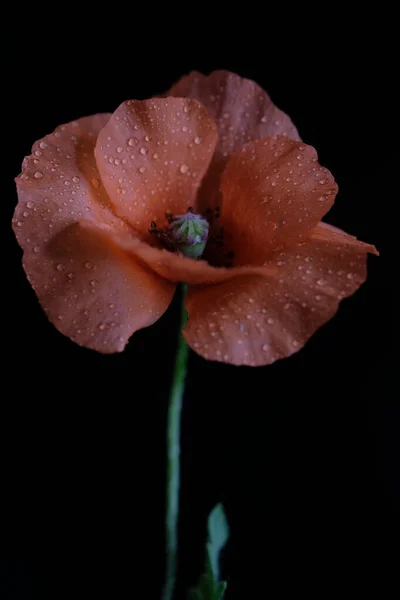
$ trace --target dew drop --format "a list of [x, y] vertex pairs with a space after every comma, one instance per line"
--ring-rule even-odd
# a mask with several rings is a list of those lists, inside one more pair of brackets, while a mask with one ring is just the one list
[[186, 174], [189, 170], [189, 166], [185, 164], [182, 164], [180, 167], [180, 171], [182, 174]]
[[39, 145], [42, 150], [46, 149], [47, 147], [47, 143], [43, 141], [39, 144]]
[[67, 274], [67, 277], [71, 280], [75, 278], [75, 274], [71, 272]]
[[88, 269], [92, 269], [94, 265], [93, 264], [92, 262], [88, 261], [85, 263], [85, 267]]
[[37, 253], [40, 251], [40, 247], [38, 246], [34, 246], [33, 249], [34, 252]]
[[80, 178], [78, 176], [74, 176], [73, 178], [72, 176], [72, 181], [76, 184], [80, 182]]
[[35, 206], [34, 205], [33, 202], [29, 201], [27, 203], [27, 207], [31, 209]]
[[99, 329], [103, 331], [104, 330], [106, 329], [106, 325], [103, 323], [102, 322], [99, 326]]
[[56, 268], [59, 272], [61, 272], [65, 269], [65, 265], [60, 263], [60, 264], [57, 265]]
[[137, 140], [134, 138], [129, 138], [128, 143], [128, 145], [132, 147], [133, 146], [137, 144]]
[[117, 153], [121, 153], [123, 150], [124, 149], [120, 146], [116, 148], [117, 152]]
[[265, 343], [262, 347], [262, 351], [267, 352], [269, 348], [270, 347], [266, 344]]
[[94, 177], [91, 181], [91, 182], [93, 186], [93, 187], [98, 188], [99, 188], [100, 184], [99, 180], [95, 178]]
[[39, 179], [43, 177], [43, 173], [39, 171], [37, 171], [36, 173], [35, 171], [34, 177], [37, 179]]
[[273, 325], [274, 323], [274, 319], [270, 318], [269, 319], [268, 317], [267, 322], [269, 325]]
[[148, 153], [148, 149], [146, 147], [142, 147], [140, 150], [140, 152], [142, 155], [146, 155]]

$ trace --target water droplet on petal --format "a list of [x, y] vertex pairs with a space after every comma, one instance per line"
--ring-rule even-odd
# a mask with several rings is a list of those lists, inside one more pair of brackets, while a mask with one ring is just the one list
[[92, 269], [94, 265], [93, 264], [92, 262], [88, 261], [85, 263], [85, 267], [88, 269]]
[[197, 145], [201, 144], [203, 140], [203, 138], [199, 137], [195, 137], [194, 139], [194, 143]]
[[140, 150], [140, 152], [142, 155], [146, 155], [148, 153], [148, 149], [146, 147], [142, 147]]
[[36, 173], [35, 171], [34, 177], [37, 179], [39, 179], [43, 177], [43, 173], [39, 171], [37, 171]]
[[64, 265], [60, 263], [60, 264], [57, 265], [56, 268], [59, 272], [63, 271], [65, 268], [65, 266]]
[[38, 246], [34, 246], [33, 249], [34, 252], [37, 253], [40, 251], [40, 247]]
[[80, 178], [78, 176], [74, 176], [73, 178], [72, 176], [72, 181], [77, 184], [78, 183], [80, 182]]
[[185, 164], [182, 164], [180, 168], [180, 172], [183, 174], [186, 174], [189, 170], [189, 166]]

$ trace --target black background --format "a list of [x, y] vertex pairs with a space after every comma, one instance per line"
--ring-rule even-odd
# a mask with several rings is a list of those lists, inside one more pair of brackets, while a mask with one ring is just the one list
[[187, 71], [225, 68], [257, 81], [292, 118], [305, 142], [317, 147], [321, 163], [333, 172], [341, 191], [327, 221], [377, 246], [382, 256], [369, 258], [369, 279], [353, 297], [343, 302], [336, 317], [314, 335], [302, 352], [269, 367], [254, 369], [209, 363], [191, 353], [185, 400], [182, 451], [180, 599], [201, 571], [207, 513], [218, 500], [225, 502], [232, 534], [223, 557], [224, 574], [229, 583], [226, 599], [285, 598], [298, 593], [315, 599], [377, 591], [377, 597], [387, 598], [397, 556], [391, 547], [396, 538], [399, 495], [398, 447], [399, 427], [394, 402], [392, 297], [398, 270], [391, 267], [391, 225], [399, 198], [398, 96], [395, 89], [394, 49], [381, 40], [388, 37], [386, 25], [358, 23], [353, 27], [326, 30], [327, 16], [314, 15], [317, 24], [308, 31], [289, 32], [283, 22], [275, 22], [275, 36], [252, 31], [261, 14], [255, 14], [251, 25], [206, 25], [198, 30], [172, 21], [137, 19], [119, 15], [129, 26], [123, 33], [109, 24], [107, 15], [83, 25], [75, 12], [63, 8], [55, 26], [26, 16], [24, 27], [14, 27], [14, 45], [6, 59], [8, 108], [2, 119], [8, 166], [3, 172], [5, 242], [3, 292], [6, 308], [3, 312], [2, 497], [1, 527], [5, 534], [4, 598], [129, 598], [158, 599], [163, 579], [163, 545], [165, 434], [166, 407], [177, 334], [178, 307], [175, 303], [157, 324], [134, 335], [123, 355], [102, 356], [76, 346], [49, 325], [20, 266], [21, 253], [9, 226], [17, 198], [13, 179], [32, 144], [60, 124], [88, 114], [113, 110], [125, 99], [147, 97], [162, 92]]

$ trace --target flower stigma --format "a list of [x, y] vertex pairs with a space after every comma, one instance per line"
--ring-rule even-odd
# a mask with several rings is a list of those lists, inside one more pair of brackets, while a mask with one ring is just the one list
[[151, 228], [148, 232], [157, 234], [162, 242], [173, 251], [178, 252], [189, 258], [198, 259], [203, 255], [208, 240], [209, 230], [209, 223], [207, 219], [200, 215], [192, 212], [190, 206], [186, 214], [173, 216], [167, 213], [168, 225], [165, 230], [158, 230], [154, 221], [151, 224]]

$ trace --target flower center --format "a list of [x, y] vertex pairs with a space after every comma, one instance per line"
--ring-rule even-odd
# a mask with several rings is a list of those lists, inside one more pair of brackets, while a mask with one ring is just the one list
[[168, 224], [165, 230], [156, 229], [156, 223], [152, 222], [149, 232], [157, 234], [161, 242], [170, 249], [181, 253], [185, 256], [193, 259], [197, 259], [201, 257], [205, 249], [207, 243], [209, 231], [209, 224], [207, 219], [198, 214], [193, 213], [189, 207], [187, 214], [173, 216], [167, 214]]
[[150, 234], [156, 235], [159, 241], [164, 247], [170, 251], [180, 253], [189, 258], [198, 259], [202, 257], [206, 250], [206, 260], [215, 266], [231, 267], [234, 259], [234, 252], [228, 251], [224, 243], [224, 227], [217, 227], [216, 222], [220, 217], [220, 208], [218, 205], [214, 210], [210, 209], [206, 210], [204, 216], [193, 212], [190, 206], [185, 215], [172, 215], [170, 212], [165, 214], [168, 224], [165, 228], [158, 228], [155, 221], [151, 221], [151, 226], [148, 230]]

